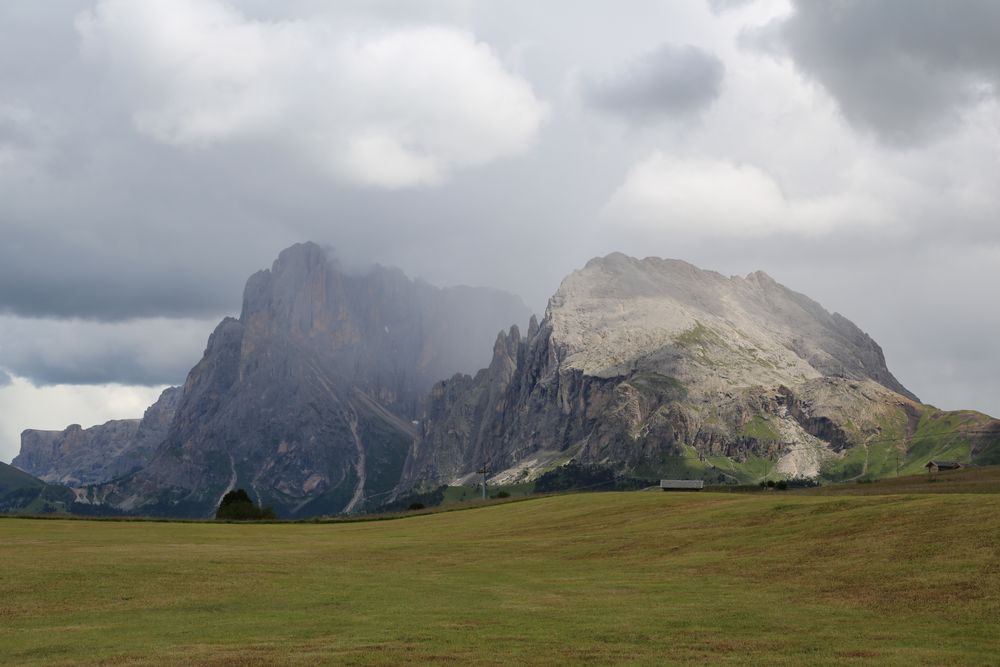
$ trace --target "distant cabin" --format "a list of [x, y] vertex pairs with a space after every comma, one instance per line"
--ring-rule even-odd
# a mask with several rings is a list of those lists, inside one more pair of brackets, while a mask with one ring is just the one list
[[701, 491], [704, 487], [704, 480], [670, 480], [664, 479], [660, 481], [660, 488], [665, 491]]
[[938, 472], [944, 470], [954, 470], [962, 468], [963, 466], [960, 462], [952, 461], [930, 460], [925, 466], [929, 472]]

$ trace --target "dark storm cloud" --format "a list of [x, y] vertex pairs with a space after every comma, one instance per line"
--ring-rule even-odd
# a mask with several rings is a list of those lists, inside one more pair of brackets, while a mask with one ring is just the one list
[[[181, 383], [188, 371], [200, 358], [208, 336], [215, 324], [214, 320], [189, 320], [158, 318], [116, 323], [73, 320], [38, 320], [0, 316], [0, 362], [10, 374], [26, 378], [36, 386], [60, 384], [95, 384], [118, 383], [132, 385], [154, 386]], [[5, 378], [0, 374], [0, 387]]]
[[798, 0], [791, 15], [766, 30], [785, 48], [801, 71], [818, 82], [835, 98], [847, 119], [856, 126], [872, 130], [885, 143], [898, 146], [920, 145], [958, 123], [963, 110], [987, 97], [995, 97], [1000, 87], [1000, 40], [997, 36], [1000, 25], [1000, 4], [994, 0], [964, 0], [960, 2], [943, 2], [936, 0], [850, 0], [843, 2], [815, 2]]
[[585, 100], [595, 108], [620, 116], [630, 121], [649, 122], [672, 117], [690, 115], [702, 110], [718, 97], [725, 70], [723, 64], [715, 55], [693, 46], [677, 46], [667, 44], [633, 61], [619, 71], [610, 75], [589, 78], [584, 81], [582, 91]]
[[0, 7], [0, 287], [0, 313], [53, 317], [79, 317], [108, 320], [157, 315], [200, 315], [221, 313], [239, 306], [239, 279], [226, 279], [227, 270], [247, 259], [242, 251], [236, 260], [222, 246], [227, 235], [218, 233], [217, 219], [232, 229], [238, 211], [221, 196], [212, 197], [205, 170], [213, 164], [187, 155], [167, 153], [133, 135], [114, 100], [101, 86], [99, 73], [81, 63], [75, 17], [91, 2], [8, 3]]
[[[157, 316], [194, 317], [236, 312], [239, 308], [243, 282], [250, 273], [266, 263], [288, 237], [279, 238], [258, 229], [253, 223], [235, 224], [240, 218], [223, 206], [197, 212], [181, 202], [156, 215], [142, 214], [147, 225], [150, 217], [162, 219], [162, 228], [142, 226], [128, 204], [88, 210], [84, 203], [75, 211], [35, 210], [26, 224], [6, 224], [0, 249], [0, 312], [30, 317], [80, 318], [108, 321]], [[247, 233], [253, 241], [238, 238], [240, 233]], [[213, 224], [212, 216], [219, 216], [224, 221]], [[196, 226], [200, 221], [204, 226], [200, 233]], [[174, 221], [166, 210], [179, 217]]]
[[[16, 240], [16, 246], [9, 239], [0, 252], [0, 311], [30, 317], [84, 318], [109, 321], [161, 315], [182, 317], [235, 311], [239, 304], [238, 287], [234, 281], [197, 267], [167, 266], [145, 263], [141, 256], [123, 258], [107, 253], [85, 256], [74, 255], [74, 248], [61, 247], [30, 236]], [[46, 264], [39, 263], [39, 257], [45, 257]], [[222, 289], [223, 284], [233, 289]]]
[[182, 382], [189, 368], [182, 368], [183, 364], [165, 368], [150, 368], [123, 357], [120, 351], [109, 351], [105, 355], [85, 360], [89, 362], [82, 367], [76, 364], [68, 365], [39, 358], [25, 360], [24, 364], [14, 370], [17, 374], [27, 378], [33, 385], [40, 387], [56, 385], [98, 385], [115, 383], [136, 386], [157, 386], [167, 384], [178, 384]]
[[[380, 187], [438, 187], [470, 164], [484, 169], [492, 160], [511, 159], [528, 150], [545, 113], [545, 105], [470, 32], [457, 29], [372, 30], [367, 60], [350, 48], [362, 49], [350, 35], [330, 33], [337, 21], [306, 18], [286, 24], [246, 16], [237, 5], [218, 2], [157, 2], [144, 5], [110, 2], [0, 6], [0, 312], [31, 317], [74, 317], [110, 321], [152, 316], [199, 317], [238, 310], [243, 281], [290, 243], [310, 239], [384, 248], [395, 235], [383, 228], [410, 227], [420, 213], [392, 211], [375, 232], [368, 220], [382, 212]], [[437, 77], [411, 77], [405, 70], [442, 55], [454, 68], [437, 65]], [[280, 66], [341, 82], [344, 90], [288, 75]], [[183, 30], [159, 34], [156, 27], [169, 21], [144, 20], [144, 13], [177, 18]], [[242, 40], [256, 33], [285, 36], [285, 42]], [[205, 23], [214, 31], [210, 40], [187, 39]], [[308, 43], [289, 42], [289, 30]], [[455, 90], [449, 96], [426, 86]], [[163, 39], [143, 39], [143, 30]], [[369, 259], [387, 261], [377, 251]], [[432, 234], [433, 221], [420, 234]], [[412, 95], [425, 101], [413, 106]]]

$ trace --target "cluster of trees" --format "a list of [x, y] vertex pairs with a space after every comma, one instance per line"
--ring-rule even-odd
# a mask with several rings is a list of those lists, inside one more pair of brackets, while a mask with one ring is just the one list
[[275, 511], [269, 506], [265, 507], [255, 504], [244, 489], [236, 489], [225, 494], [216, 512], [215, 518], [225, 520], [255, 520], [276, 519]]
[[412, 511], [440, 505], [444, 500], [445, 492], [448, 488], [445, 484], [432, 490], [422, 493], [413, 492], [400, 497], [393, 501], [382, 504], [377, 510], [381, 512], [396, 512], [408, 510]]
[[820, 486], [817, 480], [809, 478], [792, 478], [785, 480], [769, 480], [760, 482], [759, 486], [763, 488], [773, 488], [779, 490], [783, 490], [791, 488], [806, 488]]

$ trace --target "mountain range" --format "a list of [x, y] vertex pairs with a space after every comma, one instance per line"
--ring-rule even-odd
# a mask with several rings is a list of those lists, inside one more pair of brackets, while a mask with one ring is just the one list
[[351, 272], [317, 245], [306, 242], [283, 251], [271, 268], [248, 279], [240, 317], [223, 319], [182, 387], [168, 389], [140, 420], [119, 420], [85, 430], [75, 424], [62, 432], [25, 431], [14, 465], [42, 480], [73, 487], [77, 503], [140, 514], [208, 517], [226, 492], [238, 486], [285, 517], [371, 510], [394, 498], [443, 486], [471, 483], [484, 468], [494, 484], [526, 484], [571, 462], [649, 481], [664, 476], [704, 479], [715, 484], [752, 483], [764, 478], [865, 479], [918, 470], [931, 457], [982, 463], [1000, 463], [1000, 421], [972, 411], [944, 412], [922, 403], [889, 372], [880, 346], [854, 324], [760, 272], [732, 278], [676, 260], [631, 258], [618, 253], [595, 259], [563, 280], [539, 322], [516, 296], [486, 288], [438, 288], [382, 266]]
[[753, 482], [772, 472], [783, 477], [841, 480], [895, 474], [898, 454], [899, 469], [916, 470], [931, 457], [1000, 463], [1000, 422], [975, 412], [944, 412], [920, 403], [887, 369], [882, 349], [853, 323], [758, 272], [742, 277], [726, 277], [677, 260], [635, 259], [617, 253], [593, 260], [566, 278], [549, 302], [543, 321], [532, 321], [524, 337], [516, 327], [498, 336], [490, 366], [473, 377], [461, 374], [435, 386], [403, 477], [403, 487], [469, 482], [483, 466], [493, 471], [494, 482], [511, 483], [528, 480], [569, 461], [607, 466], [649, 480], [664, 476], [694, 477], [717, 483]]

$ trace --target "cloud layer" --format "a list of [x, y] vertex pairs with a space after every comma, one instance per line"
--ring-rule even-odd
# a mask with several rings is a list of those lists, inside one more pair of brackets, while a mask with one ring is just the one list
[[104, 0], [76, 20], [86, 54], [108, 70], [112, 84], [129, 105], [136, 130], [170, 145], [200, 148], [245, 138], [270, 142], [279, 150], [290, 150], [338, 177], [357, 184], [389, 188], [433, 185], [442, 182], [456, 170], [522, 154], [531, 148], [548, 110], [526, 81], [508, 71], [488, 46], [466, 31], [448, 27], [416, 27], [345, 36], [332, 24], [319, 20], [251, 21], [231, 5], [215, 0], [155, 0], [139, 4], [125, 0]]
[[635, 165], [609, 200], [603, 214], [612, 223], [640, 228], [655, 234], [760, 236], [777, 234], [816, 235], [859, 225], [878, 225], [887, 223], [889, 215], [876, 199], [846, 193], [834, 196], [792, 198], [787, 196], [775, 180], [757, 166], [710, 159], [678, 159], [657, 151]]
[[1000, 94], [1000, 42], [997, 38], [997, 27], [1000, 23], [1000, 4], [990, 0], [968, 0], [952, 3], [929, 0], [849, 0], [838, 2], [795, 1], [794, 11], [769, 29], [803, 72], [823, 85], [837, 101], [849, 121], [873, 132], [884, 142], [898, 147], [924, 143], [957, 125], [967, 109]]
[[605, 112], [618, 115], [629, 121], [648, 122], [692, 115], [704, 109], [719, 95], [725, 69], [718, 57], [704, 50], [693, 46], [677, 46], [666, 44], [634, 60], [616, 73], [588, 77], [583, 81], [582, 90], [585, 100], [594, 107]]
[[201, 357], [208, 336], [217, 321], [157, 318], [108, 323], [94, 321], [14, 318], [0, 316], [0, 361], [12, 375], [30, 379], [36, 386], [67, 384], [119, 384], [153, 386], [182, 383], [188, 372]]

